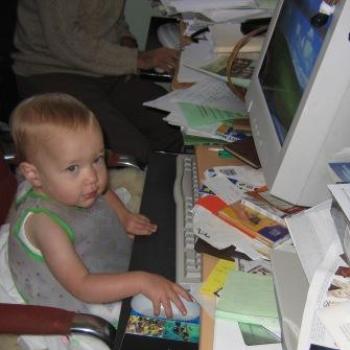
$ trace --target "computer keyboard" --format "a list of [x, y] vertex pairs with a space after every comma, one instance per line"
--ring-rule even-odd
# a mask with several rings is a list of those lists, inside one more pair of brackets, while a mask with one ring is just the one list
[[201, 282], [201, 255], [195, 251], [194, 247], [196, 238], [193, 232], [193, 218], [192, 209], [199, 194], [198, 188], [197, 167], [194, 155], [185, 154], [177, 155], [176, 172], [176, 179], [174, 185], [174, 196], [176, 204], [176, 282], [184, 286]]
[[[157, 232], [149, 236], [135, 236], [129, 268], [130, 271], [145, 271], [158, 274], [172, 281], [176, 281], [176, 205], [173, 194], [174, 184], [176, 177], [176, 165], [177, 155], [156, 152], [151, 155], [148, 163], [140, 210], [140, 212], [149, 217], [151, 221], [156, 223], [158, 227]], [[130, 297], [123, 300], [118, 324], [118, 328], [116, 340], [113, 349], [116, 350], [132, 350], [136, 349], [149, 350], [198, 350], [198, 343], [182, 342], [178, 336], [173, 340], [125, 333], [131, 310]], [[191, 286], [185, 287], [191, 290]]]

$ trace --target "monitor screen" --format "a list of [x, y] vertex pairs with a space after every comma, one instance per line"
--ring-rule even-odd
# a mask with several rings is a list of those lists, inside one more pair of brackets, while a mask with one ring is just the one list
[[264, 45], [246, 96], [246, 103], [250, 118], [253, 136], [267, 185], [273, 195], [294, 204], [309, 206], [317, 204], [330, 196], [326, 185], [332, 182], [328, 163], [337, 153], [350, 146], [350, 70], [348, 69], [350, 58], [350, 1], [340, 0], [334, 7], [334, 11], [322, 25], [316, 27], [313, 18], [320, 12], [321, 0], [280, 0], [277, 6], [267, 33]]
[[323, 41], [331, 20], [331, 17], [324, 26], [316, 27], [312, 25], [310, 19], [319, 9], [321, 1], [313, 0], [299, 1], [301, 0], [290, 0], [284, 2], [270, 42], [259, 73], [260, 82], [279, 141], [282, 145], [298, 107], [302, 96], [320, 51]]

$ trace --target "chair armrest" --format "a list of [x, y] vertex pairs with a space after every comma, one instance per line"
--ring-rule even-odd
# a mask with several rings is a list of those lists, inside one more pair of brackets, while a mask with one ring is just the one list
[[81, 334], [93, 336], [99, 339], [105, 343], [111, 348], [113, 347], [117, 333], [115, 328], [112, 324], [100, 317], [94, 315], [86, 314], [82, 314], [76, 313], [73, 318], [70, 328], [70, 333]]
[[118, 165], [120, 166], [129, 167], [133, 167], [139, 169], [140, 169], [140, 167], [137, 162], [135, 157], [128, 155], [119, 155], [119, 160]]
[[11, 334], [20, 335], [24, 334], [39, 335], [58, 335], [83, 334], [93, 336], [99, 339], [112, 348], [116, 337], [116, 331], [112, 324], [100, 317], [87, 314], [81, 314], [57, 308], [42, 306], [14, 304], [0, 304], [0, 334]]
[[134, 156], [127, 155], [123, 154], [119, 154], [109, 150], [107, 153], [107, 164], [108, 168], [129, 167], [133, 167], [137, 169], [141, 169], [141, 167]]

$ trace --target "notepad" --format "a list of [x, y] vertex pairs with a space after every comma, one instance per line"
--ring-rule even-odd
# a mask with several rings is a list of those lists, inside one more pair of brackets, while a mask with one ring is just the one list
[[275, 296], [272, 276], [267, 276], [237, 271], [231, 271], [229, 273], [216, 309], [216, 317], [221, 318], [234, 320], [239, 322], [255, 324], [261, 325], [272, 331], [277, 333], [280, 328], [276, 301]]
[[229, 261], [220, 259], [217, 263], [212, 271], [208, 277], [202, 285], [200, 291], [202, 294], [209, 295], [213, 295], [222, 289], [227, 278], [229, 272], [234, 268], [235, 264], [233, 261]]

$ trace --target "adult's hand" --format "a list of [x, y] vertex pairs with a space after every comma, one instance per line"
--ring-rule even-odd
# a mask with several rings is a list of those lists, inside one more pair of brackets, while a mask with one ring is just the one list
[[167, 48], [162, 47], [157, 49], [144, 52], [140, 52], [138, 56], [138, 69], [148, 69], [157, 68], [169, 72], [173, 71], [177, 67], [180, 53], [178, 50]]

